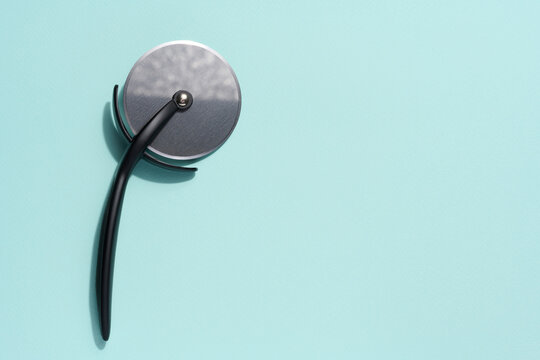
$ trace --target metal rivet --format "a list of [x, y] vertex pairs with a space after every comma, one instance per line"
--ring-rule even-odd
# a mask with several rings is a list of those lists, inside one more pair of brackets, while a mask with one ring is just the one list
[[191, 105], [193, 101], [192, 95], [188, 92], [184, 90], [181, 90], [177, 92], [173, 98], [173, 99], [178, 107], [183, 110], [188, 109]]

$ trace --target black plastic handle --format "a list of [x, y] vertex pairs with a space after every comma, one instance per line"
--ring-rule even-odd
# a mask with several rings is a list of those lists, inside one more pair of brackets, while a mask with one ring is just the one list
[[[129, 147], [125, 152], [118, 166], [109, 194], [106, 206], [104, 210], [100, 236], [100, 249], [97, 267], [97, 293], [102, 337], [106, 342], [110, 336], [111, 320], [111, 299], [115, 243], [124, 195], [128, 180], [135, 166], [144, 153], [146, 149], [176, 112], [187, 110], [192, 102], [191, 94], [185, 91], [179, 91], [174, 95], [172, 100], [165, 104], [140, 131], [133, 139]], [[186, 95], [189, 101], [186, 103]]]
[[[115, 84], [113, 91], [113, 95], [112, 100], [114, 119], [116, 123], [118, 128], [129, 142], [133, 141], [133, 137], [128, 131], [124, 122], [121, 117], [118, 98], [119, 92], [119, 86]], [[175, 164], [174, 166], [161, 160], [145, 151], [143, 155], [146, 159], [158, 166], [176, 171], [193, 172], [197, 171], [197, 168], [193, 167], [186, 167]]]

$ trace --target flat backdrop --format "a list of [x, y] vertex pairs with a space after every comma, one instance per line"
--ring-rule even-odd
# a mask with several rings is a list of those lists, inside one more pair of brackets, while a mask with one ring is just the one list
[[[540, 359], [540, 1], [255, 1], [186, 1], [14, 1], [0, 5], [0, 117], [0, 359], [441, 359]], [[237, 128], [226, 144], [213, 155], [195, 164], [200, 170], [193, 179], [140, 163], [128, 187], [117, 246], [111, 340], [104, 345], [97, 330], [93, 282], [97, 231], [101, 210], [117, 160], [125, 147], [111, 126], [110, 101], [113, 84], [122, 84], [137, 58], [157, 44], [178, 39], [196, 40], [219, 51], [236, 71], [243, 92], [243, 108]]]

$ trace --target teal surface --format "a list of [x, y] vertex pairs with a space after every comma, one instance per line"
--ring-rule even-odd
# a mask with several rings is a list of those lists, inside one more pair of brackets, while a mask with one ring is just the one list
[[[540, 23], [540, 2], [536, 1], [282, 1], [11, 2], [0, 5], [1, 54], [0, 213], [0, 358], [5, 359], [540, 359]], [[104, 199], [122, 147], [110, 127], [110, 100], [113, 84], [122, 84], [137, 58], [157, 44], [183, 38], [204, 43], [220, 52], [236, 71], [244, 97], [239, 125], [227, 143], [213, 155], [198, 162], [199, 172], [191, 179], [142, 163], [128, 186], [119, 235], [116, 260], [111, 341], [104, 345], [97, 334], [93, 288], [95, 238]]]

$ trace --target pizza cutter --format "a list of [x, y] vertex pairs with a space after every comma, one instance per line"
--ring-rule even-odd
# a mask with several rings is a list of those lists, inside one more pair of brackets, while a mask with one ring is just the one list
[[123, 199], [129, 178], [138, 161], [142, 158], [162, 167], [191, 173], [198, 169], [183, 166], [186, 160], [195, 160], [210, 154], [221, 146], [229, 137], [237, 124], [241, 107], [241, 92], [235, 73], [225, 59], [212, 49], [202, 44], [190, 41], [173, 41], [157, 46], [146, 53], [135, 63], [125, 82], [122, 93], [122, 106], [120, 106], [118, 84], [114, 87], [112, 100], [116, 124], [120, 134], [130, 142], [120, 161], [113, 179], [104, 210], [100, 236], [100, 247], [96, 272], [97, 296], [102, 338], [107, 341], [110, 335], [111, 323], [111, 301], [114, 253]]

